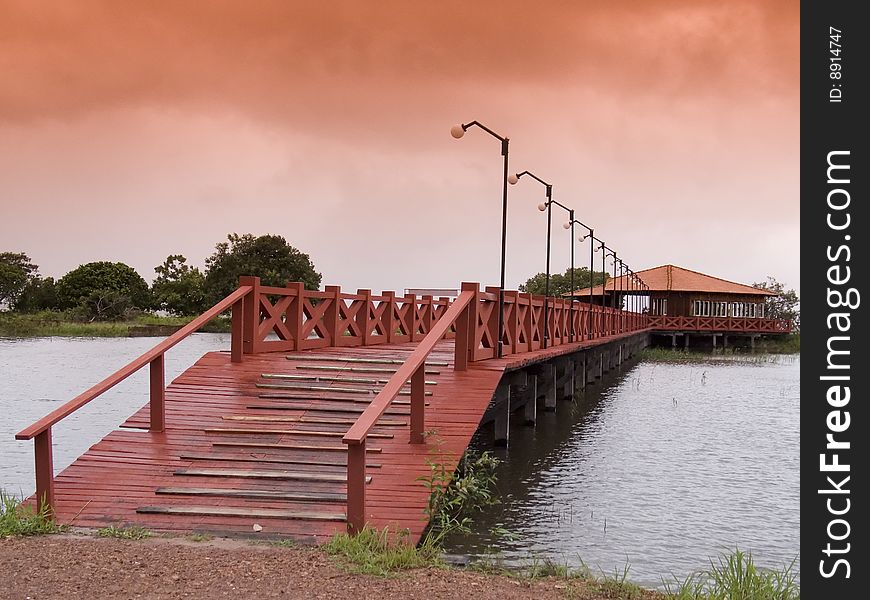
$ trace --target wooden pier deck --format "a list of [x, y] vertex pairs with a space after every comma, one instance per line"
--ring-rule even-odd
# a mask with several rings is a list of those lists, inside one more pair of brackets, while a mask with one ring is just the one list
[[[416, 300], [406, 313], [395, 312], [406, 338], [396, 343], [337, 346], [334, 328], [329, 343], [283, 351], [265, 337], [275, 316], [262, 301], [245, 336], [269, 347], [249, 346], [243, 355], [243, 323], [236, 323], [232, 352], [209, 352], [164, 389], [162, 368], [163, 352], [191, 332], [183, 331], [17, 436], [36, 440], [37, 486], [59, 522], [81, 527], [142, 526], [153, 530], [185, 533], [242, 534], [255, 532], [317, 543], [349, 528], [350, 521], [407, 530], [415, 542], [427, 526], [428, 489], [419, 479], [430, 474], [430, 462], [444, 462], [451, 473], [477, 430], [505, 372], [633, 335], [644, 327], [640, 318], [620, 324], [618, 310], [600, 320], [601, 331], [591, 337], [580, 314], [575, 315], [577, 342], [562, 333], [558, 344], [544, 349], [532, 342], [543, 331], [528, 314], [525, 330], [515, 329], [511, 352], [498, 359], [490, 348], [493, 331], [493, 295], [466, 292], [449, 311], [440, 311], [440, 330], [434, 309], [425, 322]], [[145, 364], [151, 364], [151, 401], [55, 477], [51, 478], [50, 426]], [[240, 303], [253, 292], [242, 288], [210, 311], [215, 314], [232, 305], [241, 322]], [[313, 306], [300, 326], [320, 318]], [[348, 477], [365, 471], [364, 491], [361, 476], [350, 487]], [[425, 433], [414, 442], [414, 418]], [[364, 462], [353, 462], [353, 449], [364, 452]], [[360, 442], [354, 443], [354, 431], [364, 427]], [[277, 340], [286, 346], [305, 346], [292, 340]], [[565, 310], [562, 330], [572, 316]], [[347, 498], [353, 491], [359, 499], [355, 504]], [[460, 347], [449, 332], [453, 324]], [[387, 311], [396, 299], [386, 296]], [[405, 377], [411, 362], [414, 375]], [[368, 322], [364, 330], [378, 332]], [[514, 313], [515, 325], [523, 315]]]

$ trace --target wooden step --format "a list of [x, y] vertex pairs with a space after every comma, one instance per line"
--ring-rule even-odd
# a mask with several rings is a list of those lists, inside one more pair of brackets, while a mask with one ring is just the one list
[[[302, 416], [304, 417], [277, 415], [264, 415], [260, 416], [240, 415], [225, 415], [221, 419], [231, 421], [260, 422], [276, 422], [328, 424], [353, 425], [357, 419], [336, 417], [330, 418]], [[403, 420], [383, 419], [377, 421], [377, 426], [405, 426], [409, 423]]]
[[[238, 447], [253, 448], [276, 449], [319, 451], [347, 452], [347, 446], [343, 444], [332, 446], [324, 446], [297, 444], [274, 444], [251, 442], [213, 442], [212, 447]], [[379, 453], [383, 450], [378, 447], [370, 447], [366, 446], [366, 452], [371, 453]]]
[[[299, 458], [289, 458], [269, 456], [259, 457], [253, 457], [240, 454], [186, 454], [179, 457], [182, 460], [241, 462], [272, 463], [273, 464], [300, 464], [317, 466], [336, 467], [346, 467], [346, 461], [331, 461], [315, 460]], [[367, 461], [366, 468], [381, 468], [381, 464], [371, 463]]]
[[[294, 435], [318, 437], [344, 437], [347, 431], [327, 431], [305, 430], [281, 429], [256, 429], [234, 428], [206, 428], [202, 431], [206, 433], [221, 434], [262, 435]], [[370, 432], [366, 437], [376, 439], [390, 439], [395, 438], [393, 434]]]
[[[385, 374], [395, 373], [397, 369], [393, 368], [367, 367], [351, 367], [328, 365], [296, 365], [297, 370], [329, 371], [332, 372], [348, 372], [371, 373], [387, 373]], [[442, 372], [436, 369], [425, 369], [425, 374], [432, 374], [436, 375]]]
[[347, 502], [347, 494], [334, 494], [311, 492], [282, 492], [275, 490], [245, 490], [221, 488], [194, 488], [172, 487], [160, 487], [155, 490], [155, 494], [163, 494], [177, 496], [214, 496], [222, 498], [259, 498], [271, 500], [288, 500], [292, 502]]
[[294, 492], [288, 492], [272, 490], [208, 488], [162, 487], [158, 487], [154, 493], [162, 495], [175, 495], [225, 497], [251, 498], [309, 502], [347, 502], [346, 494], [336, 493]]
[[[265, 379], [273, 379], [293, 381], [324, 382], [355, 383], [375, 385], [385, 385], [390, 380], [386, 379], [378, 379], [355, 377], [331, 376], [286, 374], [264, 373], [260, 376]], [[427, 380], [423, 382], [427, 385], [437, 385], [436, 381]], [[406, 380], [405, 385], [410, 385], [410, 380]]]
[[[333, 387], [329, 386], [303, 385], [297, 385], [290, 383], [261, 383], [257, 382], [255, 386], [262, 389], [282, 389], [306, 391], [313, 391], [339, 393], [358, 394], [362, 394], [373, 397], [380, 391], [380, 388]], [[406, 396], [410, 395], [410, 390], [401, 390], [398, 395], [402, 395]], [[428, 390], [423, 393], [427, 396], [432, 396], [433, 392]]]
[[[287, 355], [285, 359], [293, 361], [309, 360], [312, 361], [337, 362], [369, 364], [379, 364], [400, 365], [404, 364], [407, 360], [399, 359], [383, 359], [352, 357], [339, 357], [321, 354], [304, 353], [304, 354]], [[445, 367], [450, 365], [445, 361], [432, 361], [426, 360], [426, 366], [438, 366]]]
[[[266, 399], [299, 400], [333, 402], [360, 403], [369, 405], [375, 396], [358, 397], [354, 398], [330, 397], [321, 397], [283, 392], [269, 392], [257, 394], [259, 398]], [[394, 404], [409, 406], [411, 401], [407, 399], [398, 399], [393, 401]]]
[[[303, 481], [314, 482], [327, 482], [346, 483], [346, 474], [335, 474], [313, 473], [301, 471], [269, 470], [249, 470], [233, 469], [203, 468], [201, 469], [178, 469], [172, 474], [180, 476], [200, 476], [234, 478], [242, 478]], [[371, 482], [371, 476], [365, 476], [366, 483]]]
[[[365, 411], [367, 406], [358, 406], [350, 405], [343, 407], [330, 407], [318, 406], [314, 404], [288, 403], [276, 403], [272, 404], [252, 404], [246, 405], [246, 409], [281, 410], [286, 410], [310, 412], [339, 413], [361, 413]], [[409, 411], [404, 411], [393, 409], [387, 409], [384, 414], [393, 415], [410, 415]]]
[[346, 515], [342, 513], [331, 513], [315, 511], [282, 510], [276, 509], [252, 509], [229, 507], [199, 506], [143, 506], [136, 509], [136, 513], [145, 514], [186, 515], [207, 516], [225, 516], [251, 518], [264, 518], [333, 521], [346, 521]]

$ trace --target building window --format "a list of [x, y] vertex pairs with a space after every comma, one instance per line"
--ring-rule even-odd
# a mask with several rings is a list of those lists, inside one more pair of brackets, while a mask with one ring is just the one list
[[651, 305], [651, 315], [667, 315], [667, 298], [657, 298], [652, 300]]

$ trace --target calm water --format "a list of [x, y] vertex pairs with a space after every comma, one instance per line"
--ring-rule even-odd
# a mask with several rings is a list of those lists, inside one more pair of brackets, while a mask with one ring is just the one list
[[[58, 338], [0, 339], [0, 437], [0, 488], [10, 493], [29, 495], [35, 490], [32, 442], [15, 441], [14, 434], [100, 381], [159, 342], [159, 338]], [[53, 428], [54, 465], [57, 473], [148, 402], [148, 369], [145, 368], [64, 420]], [[194, 334], [166, 354], [166, 381], [171, 381], [208, 351], [229, 349], [229, 334]]]
[[[495, 450], [504, 459], [497, 474], [502, 503], [475, 517], [475, 533], [450, 541], [450, 552], [472, 554], [499, 551], [508, 563], [526, 563], [531, 556], [549, 557], [578, 567], [581, 563], [611, 573], [630, 564], [630, 580], [653, 586], [670, 573], [680, 576], [707, 565], [707, 558], [735, 546], [752, 551], [760, 565], [779, 567], [799, 556], [799, 358], [758, 356], [750, 360], [706, 361], [688, 364], [640, 363], [579, 395], [575, 403], [561, 402], [556, 413], [540, 413], [537, 428], [518, 425], [511, 430], [511, 448]], [[0, 341], [0, 489], [29, 495], [34, 489], [32, 442], [15, 442], [14, 434], [156, 344], [156, 338], [75, 339], [45, 338]], [[147, 402], [147, 373], [145, 369], [54, 427], [55, 467], [58, 472]], [[207, 352], [229, 348], [229, 334], [196, 334], [167, 353], [167, 382]], [[492, 534], [495, 528], [509, 529], [511, 536]], [[477, 444], [489, 449], [485, 432]]]
[[[497, 476], [503, 503], [476, 517], [473, 535], [451, 540], [451, 552], [475, 555], [498, 551], [508, 564], [527, 564], [532, 556], [549, 557], [574, 566], [582, 564], [612, 574], [630, 564], [629, 578], [645, 585], [660, 585], [662, 576], [681, 575], [709, 566], [708, 558], [735, 546], [752, 552], [758, 564], [777, 568], [799, 557], [799, 357], [757, 357], [753, 360], [704, 361], [690, 364], [639, 363], [577, 398], [575, 405], [561, 403], [557, 413], [540, 413], [537, 428], [518, 425], [512, 429], [510, 449], [495, 451], [503, 460]], [[492, 534], [497, 527], [509, 530], [513, 536]], [[490, 448], [483, 438], [477, 447]]]

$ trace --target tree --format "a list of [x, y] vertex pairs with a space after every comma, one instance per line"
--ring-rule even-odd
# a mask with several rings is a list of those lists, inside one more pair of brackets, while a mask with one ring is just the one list
[[[591, 278], [589, 268], [583, 267], [574, 269], [574, 289], [578, 290], [601, 284], [607, 280], [608, 273], [593, 271]], [[549, 288], [550, 296], [558, 297], [571, 292], [571, 269], [569, 268], [562, 274], [551, 274]], [[546, 288], [546, 273], [538, 273], [531, 277], [523, 284], [519, 286], [519, 290], [537, 295], [544, 295]], [[592, 278], [593, 283], [589, 285]]]
[[800, 322], [800, 302], [799, 297], [794, 289], [790, 289], [786, 290], [784, 284], [780, 283], [773, 276], [768, 276], [765, 282], [757, 282], [752, 284], [752, 288], [763, 289], [776, 293], [778, 296], [768, 297], [765, 300], [765, 317], [773, 319], [791, 319], [794, 323], [795, 328], [799, 330]]
[[199, 269], [189, 266], [185, 257], [181, 255], [169, 255], [163, 264], [154, 268], [157, 275], [152, 285], [152, 295], [154, 307], [176, 315], [196, 315], [204, 311], [207, 307], [205, 288], [205, 277]]
[[85, 308], [89, 318], [104, 319], [120, 318], [130, 308], [146, 309], [150, 307], [150, 293], [147, 283], [132, 267], [120, 262], [115, 263], [102, 261], [84, 264], [64, 275], [57, 283], [57, 295], [60, 308]]
[[44, 278], [36, 276], [29, 280], [16, 300], [13, 307], [16, 311], [27, 312], [35, 312], [43, 310], [52, 310], [57, 309], [59, 305], [55, 280], [51, 277]]
[[307, 289], [319, 289], [322, 275], [316, 271], [308, 255], [289, 245], [281, 235], [266, 235], [255, 237], [251, 234], [238, 235], [234, 233], [227, 236], [228, 241], [216, 244], [216, 250], [206, 261], [205, 287], [209, 302], [216, 303], [234, 291], [238, 286], [240, 275], [259, 276], [264, 285], [282, 287], [287, 283], [293, 281], [302, 281]]
[[32, 263], [30, 258], [24, 253], [2, 252], [0, 256], [0, 307], [6, 306], [10, 307], [14, 305], [18, 297], [32, 278], [36, 277], [38, 266]]

